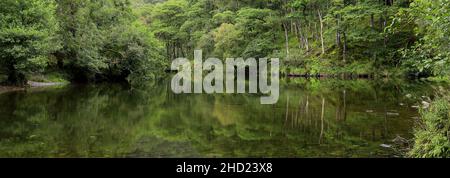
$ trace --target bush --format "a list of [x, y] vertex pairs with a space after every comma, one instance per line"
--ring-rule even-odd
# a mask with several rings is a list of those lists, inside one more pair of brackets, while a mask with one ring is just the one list
[[413, 147], [409, 154], [410, 157], [421, 158], [446, 158], [450, 157], [450, 117], [450, 104], [447, 100], [443, 99], [438, 99], [432, 103], [430, 109], [425, 109], [421, 111], [422, 120], [421, 127], [416, 129], [414, 134], [415, 138], [414, 146]]

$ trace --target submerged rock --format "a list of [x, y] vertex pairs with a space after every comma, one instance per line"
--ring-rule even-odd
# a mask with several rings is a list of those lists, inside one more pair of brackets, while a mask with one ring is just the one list
[[394, 112], [387, 112], [386, 115], [391, 116], [398, 116], [401, 114]]

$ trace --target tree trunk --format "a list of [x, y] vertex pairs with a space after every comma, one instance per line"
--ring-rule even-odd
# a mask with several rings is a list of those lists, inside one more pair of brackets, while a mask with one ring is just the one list
[[370, 25], [373, 30], [374, 27], [374, 14], [371, 14]]
[[385, 29], [387, 25], [387, 19], [388, 18], [384, 17], [383, 26], [383, 33], [385, 33], [384, 36], [384, 44], [385, 48], [387, 44], [387, 36], [385, 32]]
[[304, 37], [302, 29], [301, 23], [299, 20], [297, 24], [298, 37], [297, 37], [299, 40], [300, 46], [299, 44], [300, 49], [304, 47], [305, 46], [304, 41]]
[[321, 10], [318, 10], [318, 14], [320, 22], [320, 36], [321, 42], [322, 54], [325, 54], [324, 40], [323, 33], [323, 22], [322, 15], [320, 11]]
[[[307, 52], [311, 51], [310, 50], [309, 43], [308, 34], [306, 31], [305, 41], [306, 49]], [[311, 25], [309, 21], [308, 23], [307, 30], [311, 31]]]
[[286, 51], [286, 59], [289, 59], [289, 38], [288, 31], [288, 27], [286, 23], [283, 23], [285, 35], [285, 39]]
[[340, 26], [340, 20], [339, 16], [335, 17], [337, 18], [336, 25], [337, 29], [336, 27], [336, 45], [339, 49], [341, 46], [341, 41]]
[[344, 40], [343, 51], [343, 61], [345, 64], [346, 61], [347, 47], [346, 33], [344, 30], [343, 36]]
[[296, 35], [298, 42], [298, 46], [300, 50], [302, 47], [302, 43], [298, 29], [298, 26], [296, 22], [294, 22], [294, 27], [295, 37]]
[[14, 64], [10, 64], [8, 68], [8, 73], [7, 84], [11, 85], [22, 86], [26, 85], [26, 79], [24, 74], [20, 72], [15, 69]]

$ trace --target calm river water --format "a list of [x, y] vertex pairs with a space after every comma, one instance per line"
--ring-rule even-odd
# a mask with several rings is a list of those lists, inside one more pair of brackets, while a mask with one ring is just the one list
[[411, 138], [414, 124], [419, 116], [417, 107], [425, 97], [431, 96], [439, 88], [448, 88], [437, 84], [421, 82], [383, 80], [285, 79], [281, 81], [280, 101], [274, 105], [260, 105], [260, 95], [248, 94], [219, 94], [211, 95], [187, 94], [177, 95], [172, 92], [168, 80], [153, 83], [143, 89], [134, 89], [121, 85], [71, 85], [63, 87], [31, 89], [0, 94], [0, 157], [390, 157], [399, 156], [397, 150], [388, 147], [396, 137]]

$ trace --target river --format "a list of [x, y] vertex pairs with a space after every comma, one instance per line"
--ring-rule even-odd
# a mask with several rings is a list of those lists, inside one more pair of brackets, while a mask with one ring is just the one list
[[259, 94], [175, 94], [171, 91], [169, 80], [161, 80], [139, 89], [117, 84], [69, 85], [61, 87], [37, 88], [0, 94], [0, 157], [167, 157], [342, 157], [397, 157], [402, 155], [394, 146], [393, 140], [397, 138], [411, 139], [414, 126], [419, 117], [417, 107], [437, 90], [449, 88], [443, 84], [415, 81], [393, 80], [367, 80], [309, 79], [298, 78], [280, 80], [280, 99], [276, 105], [261, 105]]

